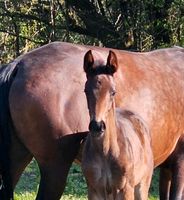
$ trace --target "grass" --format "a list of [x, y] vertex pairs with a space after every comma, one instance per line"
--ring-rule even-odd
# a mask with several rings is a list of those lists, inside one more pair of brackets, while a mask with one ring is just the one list
[[[15, 191], [15, 200], [34, 200], [38, 189], [38, 185], [40, 177], [39, 176], [39, 170], [35, 160], [32, 160], [32, 161], [27, 167], [21, 177]], [[84, 177], [82, 175], [81, 170], [79, 165], [73, 164], [70, 170], [69, 176], [68, 176], [66, 188], [61, 200], [74, 200], [78, 199], [79, 200], [87, 200], [87, 188]], [[150, 189], [150, 195], [149, 200], [158, 200], [158, 179], [159, 173], [157, 169], [154, 174], [154, 175]]]

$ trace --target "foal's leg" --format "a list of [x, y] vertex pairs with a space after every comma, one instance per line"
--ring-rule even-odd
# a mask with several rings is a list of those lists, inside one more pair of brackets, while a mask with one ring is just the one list
[[[148, 199], [149, 187], [151, 183], [152, 175], [152, 173], [148, 172], [148, 175], [144, 177], [141, 181], [135, 188], [135, 199], [138, 200], [146, 200]], [[151, 172], [151, 167], [150, 170]]]
[[126, 200], [134, 200], [135, 199], [134, 196], [134, 187], [133, 187], [128, 183], [127, 182], [125, 186], [121, 191], [122, 195], [120, 196], [124, 197], [121, 199]]
[[89, 186], [88, 187], [88, 200], [103, 200], [106, 198], [102, 196], [104, 195], [99, 193], [101, 192], [99, 192], [94, 191], [94, 189]]
[[170, 187], [171, 183], [171, 170], [169, 168], [161, 167], [160, 170], [160, 175], [159, 186], [160, 200], [169, 200]]
[[96, 188], [96, 189], [95, 191], [92, 187], [88, 186], [88, 200], [122, 200], [122, 198], [117, 199], [117, 195], [113, 195], [113, 193], [108, 194], [106, 190], [106, 187], [100, 188]]

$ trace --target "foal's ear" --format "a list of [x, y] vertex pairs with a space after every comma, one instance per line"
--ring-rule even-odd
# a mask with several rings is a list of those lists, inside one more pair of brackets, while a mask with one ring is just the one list
[[84, 63], [83, 67], [85, 72], [87, 73], [93, 68], [94, 60], [92, 53], [92, 51], [90, 50], [85, 54], [84, 59]]
[[107, 60], [107, 67], [111, 70], [112, 74], [116, 72], [118, 68], [118, 62], [116, 54], [112, 51], [110, 49], [109, 54]]

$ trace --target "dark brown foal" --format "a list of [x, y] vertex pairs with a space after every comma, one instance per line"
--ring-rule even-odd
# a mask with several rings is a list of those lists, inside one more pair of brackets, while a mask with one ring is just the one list
[[115, 109], [115, 102], [114, 98], [116, 91], [113, 75], [117, 70], [118, 67], [116, 55], [111, 50], [110, 52], [105, 66], [94, 66], [94, 59], [90, 50], [85, 56], [84, 61], [84, 68], [87, 78], [85, 89], [90, 117], [90, 121], [89, 128], [90, 132], [88, 136], [84, 147], [82, 163], [83, 172], [87, 181], [88, 189], [88, 196], [89, 200], [121, 200], [119, 199], [130, 200], [139, 199], [146, 200], [148, 197], [148, 192], [151, 180], [153, 169], [153, 158], [151, 146], [151, 138], [147, 127], [141, 117], [130, 111], [121, 109]]

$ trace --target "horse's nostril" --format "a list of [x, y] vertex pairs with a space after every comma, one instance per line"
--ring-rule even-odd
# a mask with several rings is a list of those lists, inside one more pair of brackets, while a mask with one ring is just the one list
[[95, 133], [103, 133], [105, 131], [106, 127], [104, 122], [102, 121], [98, 122], [94, 120], [92, 120], [89, 125], [89, 131]]

